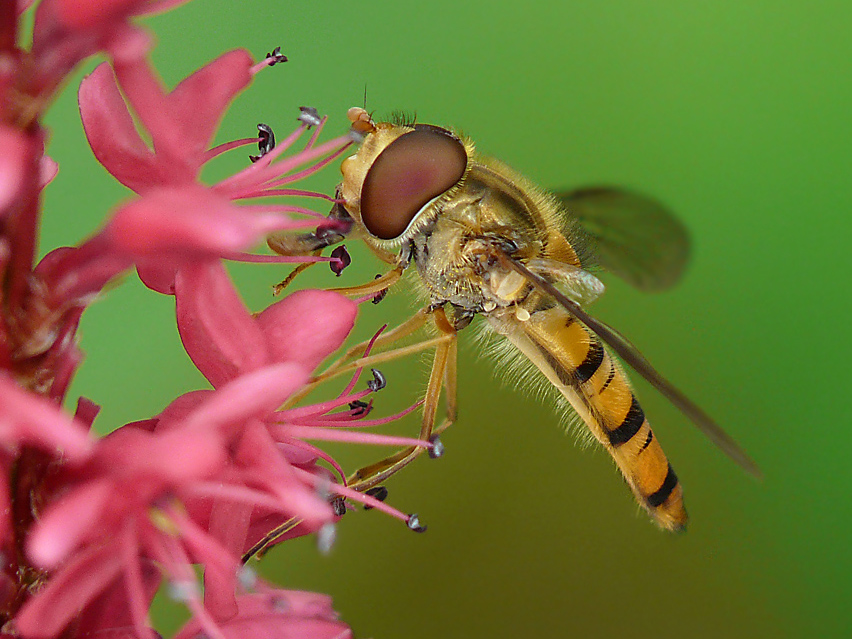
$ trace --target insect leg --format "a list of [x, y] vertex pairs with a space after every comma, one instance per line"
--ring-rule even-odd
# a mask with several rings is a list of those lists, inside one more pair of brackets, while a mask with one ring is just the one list
[[[282, 281], [273, 287], [273, 295], [276, 296], [280, 295], [282, 291], [294, 281], [297, 276], [318, 262], [304, 262], [293, 269], [289, 275]], [[321, 252], [315, 251], [312, 255], [318, 256]]]
[[[367, 340], [351, 347], [322, 373], [315, 377], [297, 394], [293, 396], [286, 402], [285, 408], [293, 405], [321, 383], [338, 376], [358, 369], [367, 367], [427, 348], [432, 345], [430, 340], [374, 355], [364, 356], [365, 350], [371, 341]], [[402, 324], [384, 333], [373, 341], [373, 350], [379, 350], [412, 334], [424, 326], [428, 319], [428, 309], [422, 309]]]
[[[454, 422], [457, 414], [456, 392], [457, 374], [457, 343], [456, 332], [447, 318], [442, 308], [432, 311], [424, 308], [411, 318], [373, 341], [373, 347], [380, 349], [412, 334], [424, 326], [431, 314], [441, 334], [438, 338], [427, 339], [412, 345], [366, 357], [357, 357], [365, 351], [369, 341], [354, 346], [311, 383], [305, 391], [290, 399], [286, 404], [291, 405], [320, 383], [355, 369], [398, 358], [435, 346], [436, 350], [425, 400], [420, 436], [424, 441], [442, 432]], [[346, 482], [354, 490], [365, 491], [380, 483], [407, 465], [424, 451], [422, 447], [408, 447], [378, 462], [357, 470]], [[269, 532], [242, 556], [242, 563], [246, 563], [253, 557], [261, 558], [283, 536], [301, 523], [301, 519], [293, 517], [287, 520]], [[445, 389], [446, 407], [446, 417], [439, 427], [434, 427], [441, 389]]]
[[455, 422], [458, 413], [457, 402], [457, 362], [458, 342], [455, 338], [456, 332], [452, 326], [446, 319], [443, 309], [440, 309], [441, 317], [436, 316], [436, 323], [442, 319], [446, 322], [446, 326], [440, 327], [443, 332], [453, 335], [453, 339], [449, 342], [447, 359], [444, 374], [444, 383], [446, 410], [446, 415], [442, 424], [433, 430], [433, 436], [437, 436], [445, 430]]
[[[437, 344], [423, 409], [423, 415], [419, 439], [428, 440], [451, 425], [456, 416], [456, 365], [457, 343], [456, 332], [445, 316], [443, 309], [439, 308], [433, 312], [435, 324], [442, 334], [437, 340], [428, 340]], [[366, 490], [384, 481], [417, 458], [425, 449], [421, 447], [407, 447], [380, 461], [360, 469], [348, 478], [347, 482], [353, 489], [361, 491]], [[443, 423], [436, 430], [435, 421], [441, 392], [446, 386], [447, 416]]]
[[352, 297], [360, 297], [381, 292], [396, 283], [401, 277], [403, 272], [403, 268], [399, 266], [369, 282], [358, 286], [334, 288], [328, 290]]

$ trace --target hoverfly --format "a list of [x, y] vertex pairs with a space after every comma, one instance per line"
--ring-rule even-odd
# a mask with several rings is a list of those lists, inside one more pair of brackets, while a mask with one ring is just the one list
[[[434, 361], [425, 400], [421, 439], [438, 435], [455, 420], [456, 334], [481, 315], [487, 327], [532, 363], [573, 409], [614, 460], [638, 502], [661, 528], [677, 532], [688, 522], [680, 484], [641, 407], [616, 354], [669, 399], [718, 446], [749, 473], [760, 475], [756, 465], [706, 413], [661, 376], [627, 339], [583, 309], [603, 292], [603, 284], [588, 270], [593, 261], [642, 290], [664, 289], [677, 281], [686, 263], [689, 243], [685, 229], [662, 205], [647, 197], [616, 188], [591, 188], [556, 194], [547, 193], [505, 165], [476, 153], [473, 142], [439, 126], [409, 123], [374, 122], [363, 108], [348, 111], [354, 130], [362, 136], [360, 149], [342, 163], [337, 203], [329, 216], [335, 224], [301, 237], [272, 236], [269, 247], [282, 254], [315, 252], [349, 237], [361, 238], [393, 270], [367, 284], [338, 291], [360, 296], [382, 293], [413, 265], [429, 303], [411, 319], [380, 337], [375, 346], [385, 348], [432, 322], [439, 336], [364, 359], [362, 346], [354, 347], [321, 378], [417, 350], [435, 347]], [[423, 449], [409, 448], [357, 472], [350, 481], [358, 490], [369, 490], [415, 458]], [[445, 390], [448, 418], [436, 428], [435, 421], [441, 390]]]

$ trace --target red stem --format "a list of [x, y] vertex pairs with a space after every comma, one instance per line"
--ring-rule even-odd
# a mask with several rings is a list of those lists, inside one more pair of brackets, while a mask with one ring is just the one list
[[16, 48], [18, 24], [18, 4], [16, 0], [3, 0], [0, 4], [0, 52], [7, 53], [14, 52]]

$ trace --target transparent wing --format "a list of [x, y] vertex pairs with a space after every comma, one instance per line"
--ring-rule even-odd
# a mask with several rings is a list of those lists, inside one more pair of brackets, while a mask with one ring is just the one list
[[756, 464], [734, 440], [702, 409], [660, 374], [631, 342], [618, 331], [590, 315], [578, 304], [570, 299], [547, 280], [513, 259], [498, 249], [498, 255], [503, 263], [523, 276], [538, 289], [550, 295], [570, 313], [589, 328], [625, 362], [652, 385], [687, 417], [719, 448], [729, 457], [749, 473], [761, 479], [762, 474]]
[[593, 187], [566, 191], [556, 191], [557, 196], [585, 234], [589, 236], [598, 264], [642, 291], [660, 291], [673, 286], [681, 277], [689, 258], [690, 242], [687, 230], [661, 203], [647, 196], [614, 187]]

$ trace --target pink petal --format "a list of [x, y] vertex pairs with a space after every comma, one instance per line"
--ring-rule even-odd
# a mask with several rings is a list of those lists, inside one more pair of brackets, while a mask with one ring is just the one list
[[0, 126], [0, 217], [16, 199], [21, 188], [26, 168], [29, 162], [28, 155], [28, 143], [22, 134], [6, 126]]
[[103, 63], [81, 82], [78, 95], [79, 106], [85, 132], [91, 147], [98, 161], [118, 180], [132, 190], [139, 192], [151, 187], [180, 182], [179, 178], [192, 179], [193, 175], [181, 175], [179, 171], [174, 171], [152, 153], [139, 134], [116, 83], [112, 70], [107, 63]]
[[274, 360], [298, 362], [308, 370], [314, 370], [323, 360], [340, 347], [354, 325], [358, 307], [356, 303], [336, 293], [319, 290], [306, 290], [293, 293], [281, 301], [270, 306], [258, 315], [257, 322], [266, 338], [270, 355]]
[[96, 461], [102, 472], [116, 481], [135, 483], [139, 492], [143, 492], [147, 485], [158, 491], [160, 486], [171, 484], [179, 487], [182, 483], [211, 476], [225, 465], [226, 456], [222, 440], [212, 428], [176, 428], [169, 431], [150, 433], [140, 429], [121, 427], [99, 442], [95, 455]]
[[[208, 532], [236, 557], [240, 557], [244, 549], [252, 512], [254, 508], [249, 504], [228, 502], [218, 498], [213, 504], [208, 525]], [[216, 620], [224, 620], [234, 616], [238, 613], [234, 589], [235, 575], [234, 571], [220, 570], [210, 570], [209, 565], [204, 575], [205, 593], [205, 604]]]
[[75, 417], [79, 422], [85, 425], [90, 429], [97, 415], [100, 411], [101, 407], [90, 400], [81, 396], [78, 399]]
[[60, 17], [69, 28], [81, 29], [89, 29], [132, 15], [137, 8], [146, 4], [148, 0], [54, 0], [58, 5]]
[[39, 169], [39, 184], [40, 188], [43, 188], [49, 184], [55, 178], [58, 173], [59, 167], [58, 163], [48, 156], [42, 156]]
[[284, 402], [294, 391], [304, 385], [308, 378], [307, 372], [299, 366], [291, 364], [277, 364], [244, 374], [219, 388], [208, 396], [185, 420], [185, 428], [223, 429], [230, 427], [239, 431], [246, 427], [246, 422], [256, 417], [268, 415]]
[[[98, 637], [98, 639], [141, 639], [134, 629], [128, 590], [123, 574], [119, 575], [113, 583], [107, 586], [101, 595], [88, 604], [76, 621], [76, 637]], [[138, 595], [141, 601], [137, 602], [147, 610], [162, 580], [160, 572], [151, 561], [139, 560], [139, 570], [142, 588]]]
[[204, 389], [186, 393], [178, 397], [174, 400], [154, 419], [156, 431], [169, 430], [175, 427], [180, 427], [187, 416], [210, 395], [216, 391]]
[[98, 521], [112, 498], [115, 487], [113, 482], [106, 480], [88, 482], [82, 487], [72, 491], [50, 506], [38, 521], [35, 528], [27, 539], [27, 554], [36, 565], [46, 569], [53, 568], [66, 559], [73, 549], [79, 546], [85, 538], [90, 538], [92, 532], [98, 529]]
[[258, 368], [267, 362], [266, 342], [252, 317], [239, 298], [224, 268], [218, 263], [209, 263], [182, 270], [176, 281], [176, 309], [178, 330], [188, 355], [214, 387], [220, 386], [240, 373]]
[[115, 581], [121, 570], [120, 554], [111, 544], [93, 547], [76, 556], [71, 563], [52, 576], [45, 586], [26, 602], [15, 618], [17, 631], [23, 636], [35, 639], [47, 639], [56, 635], [93, 599]]
[[165, 263], [155, 260], [149, 260], [137, 263], [137, 274], [144, 285], [151, 290], [166, 295], [174, 295], [175, 280], [178, 269], [176, 265]]
[[220, 121], [229, 104], [251, 81], [250, 69], [254, 61], [245, 50], [235, 50], [226, 53], [203, 67], [182, 81], [167, 98], [173, 115], [182, 127], [183, 134], [182, 143], [185, 147], [187, 155], [201, 158], [208, 149]]
[[272, 213], [260, 213], [232, 204], [226, 199], [198, 185], [189, 184], [180, 188], [162, 188], [148, 191], [142, 198], [132, 201], [119, 209], [107, 229], [113, 243], [119, 250], [132, 256], [170, 256], [189, 259], [226, 257], [254, 246], [269, 233], [293, 226], [293, 222], [285, 215]]
[[92, 446], [92, 442], [83, 426], [65, 413], [55, 404], [41, 397], [22, 389], [5, 375], [0, 374], [0, 442], [14, 447], [21, 443], [35, 444], [50, 452], [61, 451], [69, 459], [78, 460], [88, 455]]
[[99, 293], [108, 282], [112, 281], [131, 266], [130, 258], [115, 250], [103, 233], [98, 233], [77, 247], [60, 247], [47, 254], [36, 267], [36, 271], [48, 287], [50, 292], [49, 303], [58, 308], [65, 306], [84, 304], [90, 301], [94, 294]]
[[[180, 177], [178, 181], [185, 182], [195, 177], [201, 163], [198, 157], [188, 152], [183, 142], [184, 126], [174, 114], [161, 80], [147, 58], [131, 55], [114, 57], [114, 69], [117, 80], [128, 102], [132, 107], [142, 126], [150, 134], [159, 161], [168, 166]], [[135, 48], [132, 42], [129, 45], [132, 53]], [[123, 42], [121, 48], [127, 47], [129, 43]]]
[[[244, 595], [237, 599], [239, 612], [236, 617], [220, 624], [221, 630], [228, 639], [235, 639], [245, 637], [263, 637], [267, 639], [351, 639], [352, 633], [347, 625], [337, 620], [337, 616], [331, 608], [328, 597], [311, 593], [279, 590], [269, 592]], [[190, 639], [203, 630], [200, 623], [194, 618], [179, 632], [175, 639]]]

